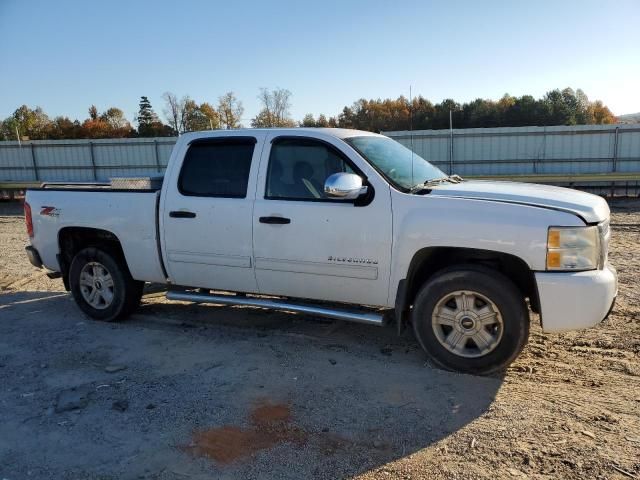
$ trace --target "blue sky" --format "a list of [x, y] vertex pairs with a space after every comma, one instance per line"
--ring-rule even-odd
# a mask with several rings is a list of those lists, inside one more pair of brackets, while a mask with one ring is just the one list
[[497, 99], [507, 92], [513, 95], [531, 94], [538, 97], [551, 88], [580, 87], [593, 99], [601, 99], [617, 114], [640, 112], [640, 0], [505, 1], [374, 1], [174, 1], [0, 0], [0, 119], [7, 116], [20, 105], [41, 106], [51, 116], [62, 115], [86, 119], [88, 106], [95, 103], [100, 111], [116, 105], [132, 120], [141, 94], [148, 96], [157, 112], [163, 112], [162, 92], [169, 91], [215, 104], [220, 94], [232, 89], [245, 105], [245, 126], [260, 108], [256, 97], [260, 87], [284, 87], [293, 93], [292, 117], [300, 120], [306, 113], [334, 115], [358, 98], [397, 97], [410, 89], [436, 102], [448, 97], [465, 102], [479, 97]]

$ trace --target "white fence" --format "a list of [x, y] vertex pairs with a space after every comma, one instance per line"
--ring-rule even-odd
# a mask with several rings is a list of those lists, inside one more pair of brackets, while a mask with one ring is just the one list
[[[498, 177], [552, 183], [568, 183], [578, 186], [599, 186], [623, 188], [626, 193], [640, 191], [640, 124], [626, 125], [532, 127], [385, 132], [390, 137], [405, 145], [446, 172], [469, 177]], [[105, 181], [114, 176], [143, 175], [156, 175], [164, 171], [176, 138], [153, 138], [149, 139], [73, 140], [14, 142], [0, 142], [0, 186], [12, 183], [52, 181]]]
[[84, 140], [35, 141], [23, 142], [0, 142], [0, 183], [19, 182], [62, 181], [76, 182], [106, 181], [111, 177], [118, 176], [158, 174], [164, 172], [176, 138], [164, 138]]
[[640, 173], [640, 125], [591, 125], [587, 126], [523, 127], [473, 129], [383, 132], [449, 173], [456, 173], [463, 176], [482, 176], [554, 174], [578, 175], [623, 172]]

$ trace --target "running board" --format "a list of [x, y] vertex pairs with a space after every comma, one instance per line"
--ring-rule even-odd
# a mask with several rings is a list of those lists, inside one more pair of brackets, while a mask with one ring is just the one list
[[208, 303], [230, 305], [241, 305], [257, 307], [301, 313], [313, 314], [330, 318], [380, 326], [383, 326], [383, 315], [374, 313], [360, 313], [351, 311], [326, 308], [313, 305], [295, 304], [283, 301], [250, 297], [227, 295], [217, 295], [175, 291], [169, 291], [166, 295], [166, 299], [199, 303]]

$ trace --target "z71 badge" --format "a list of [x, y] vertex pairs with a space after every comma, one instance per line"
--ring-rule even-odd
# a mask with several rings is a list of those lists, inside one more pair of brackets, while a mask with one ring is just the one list
[[60, 214], [59, 210], [55, 207], [47, 206], [42, 206], [41, 208], [40, 215], [54, 217], [58, 217]]
[[372, 259], [353, 257], [343, 257], [329, 256], [328, 261], [345, 263], [364, 264], [368, 264], [377, 265], [379, 261]]

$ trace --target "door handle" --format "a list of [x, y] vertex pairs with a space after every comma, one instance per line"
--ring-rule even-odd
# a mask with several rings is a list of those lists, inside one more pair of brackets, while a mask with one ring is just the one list
[[265, 217], [259, 217], [259, 221], [260, 223], [271, 224], [290, 224], [291, 220], [288, 218], [276, 216], [267, 216]]
[[195, 218], [196, 216], [197, 215], [193, 212], [187, 211], [169, 211], [169, 216], [173, 218]]

